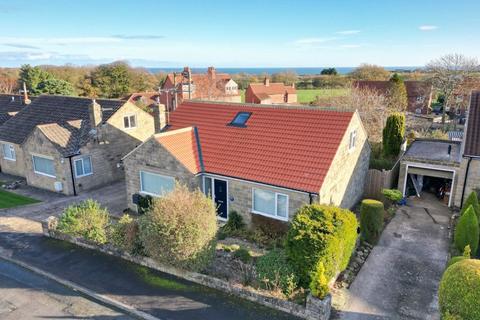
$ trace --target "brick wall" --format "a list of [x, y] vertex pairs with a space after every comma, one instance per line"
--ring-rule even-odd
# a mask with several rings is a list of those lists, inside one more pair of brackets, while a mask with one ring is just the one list
[[[321, 188], [319, 201], [323, 204], [331, 204], [347, 208], [352, 208], [362, 197], [367, 173], [368, 173], [370, 154], [370, 147], [367, 140], [367, 134], [363, 127], [358, 113], [355, 113], [343, 138]], [[350, 132], [356, 129], [356, 144], [354, 149], [349, 150]]]

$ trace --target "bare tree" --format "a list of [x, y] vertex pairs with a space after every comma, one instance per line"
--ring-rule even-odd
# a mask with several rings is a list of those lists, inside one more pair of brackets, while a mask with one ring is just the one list
[[450, 104], [454, 94], [454, 92], [459, 91], [466, 82], [466, 80], [472, 76], [475, 72], [479, 70], [478, 60], [476, 58], [472, 58], [459, 54], [448, 54], [432, 61], [427, 64], [426, 69], [434, 86], [440, 93], [444, 95], [444, 99], [442, 121], [443, 128], [445, 129], [446, 107]]
[[17, 87], [17, 81], [16, 79], [3, 76], [0, 76], [0, 93], [7, 94], [15, 93], [14, 92]]

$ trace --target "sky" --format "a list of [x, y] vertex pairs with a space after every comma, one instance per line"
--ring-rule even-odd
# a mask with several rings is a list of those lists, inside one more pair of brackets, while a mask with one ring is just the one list
[[146, 0], [0, 0], [0, 66], [18, 66], [22, 64], [94, 64], [125, 60], [135, 66], [156, 67], [206, 66], [229, 67], [352, 67], [366, 62], [386, 66], [421, 66], [443, 54], [460, 53], [472, 57], [480, 58], [480, 1], [474, 0], [259, 0], [220, 1], [212, 0], [152, 1]]

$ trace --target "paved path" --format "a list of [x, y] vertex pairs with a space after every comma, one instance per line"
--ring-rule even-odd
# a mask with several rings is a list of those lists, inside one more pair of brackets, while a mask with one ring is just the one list
[[447, 228], [450, 216], [450, 210], [432, 196], [425, 194], [426, 198], [409, 201], [409, 206], [400, 208], [396, 215], [384, 231], [379, 242], [370, 255], [350, 288], [350, 299], [339, 318], [345, 320], [382, 319], [415, 319], [428, 320], [439, 319], [437, 296], [438, 285], [446, 264], [449, 244]]
[[175, 277], [141, 267], [114, 257], [90, 250], [83, 249], [65, 242], [55, 240], [41, 236], [41, 228], [39, 223], [30, 220], [14, 217], [0, 217], [0, 254], [23, 262], [61, 278], [78, 284], [86, 288], [116, 300], [159, 318], [172, 320], [229, 319], [233, 320], [248, 319], [268, 320], [277, 319], [296, 319], [290, 315], [273, 310]]
[[42, 201], [41, 203], [6, 209], [0, 209], [0, 216], [23, 217], [37, 221], [41, 221], [52, 215], [60, 215], [65, 207], [73, 203], [76, 203], [88, 199], [92, 199], [96, 200], [103, 206], [107, 207], [112, 215], [119, 216], [127, 206], [126, 203], [126, 187], [124, 181], [119, 181], [98, 189], [85, 192], [77, 196], [67, 196], [27, 186], [21, 188], [12, 192], [14, 192], [34, 198]]
[[100, 319], [104, 320], [113, 319], [125, 320], [131, 318], [109, 308], [91, 301], [81, 296], [74, 291], [37, 275], [15, 265], [0, 259], [0, 319], [7, 320], [46, 319]]

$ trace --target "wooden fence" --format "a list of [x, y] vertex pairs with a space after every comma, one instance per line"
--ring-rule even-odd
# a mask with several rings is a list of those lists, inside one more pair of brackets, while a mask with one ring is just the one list
[[401, 156], [399, 158], [391, 170], [385, 170], [369, 169], [366, 180], [364, 191], [364, 197], [367, 198], [381, 200], [383, 200], [382, 189], [396, 189], [397, 187]]

